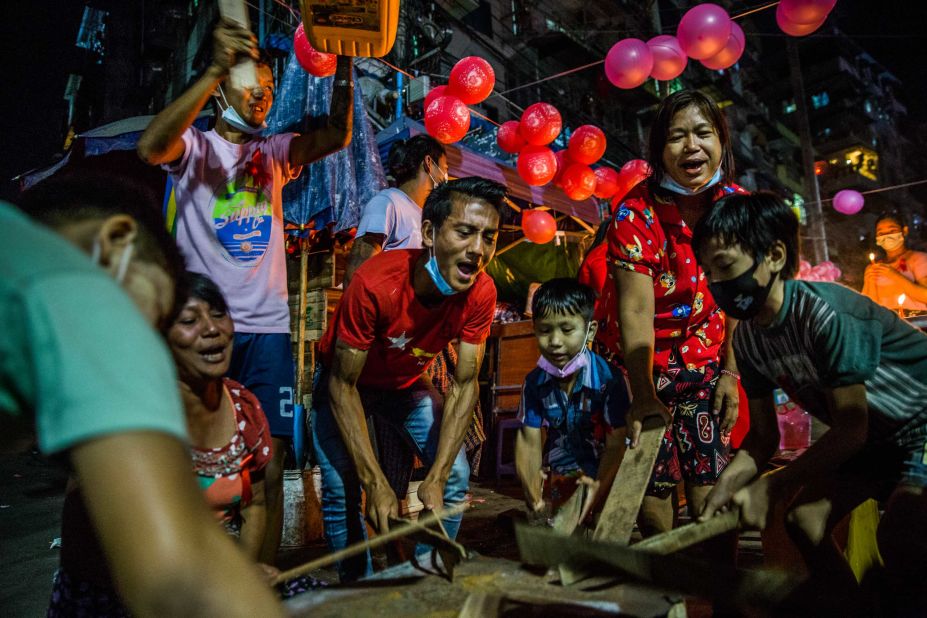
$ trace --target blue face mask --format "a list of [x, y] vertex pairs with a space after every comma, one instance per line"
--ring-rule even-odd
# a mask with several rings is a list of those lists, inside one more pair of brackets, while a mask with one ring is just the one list
[[221, 115], [223, 120], [235, 129], [250, 135], [258, 134], [268, 127], [266, 121], [256, 127], [248, 123], [240, 115], [228, 102], [220, 85], [219, 92], [226, 106]]
[[431, 254], [429, 260], [425, 263], [425, 268], [434, 284], [443, 296], [450, 296], [458, 293], [449, 284], [440, 272], [433, 249], [429, 249]]
[[684, 187], [678, 183], [668, 174], [664, 173], [663, 179], [660, 183], [660, 187], [667, 190], [680, 195], [690, 196], [697, 195], [712, 187], [721, 181], [723, 174], [722, 169], [720, 166], [709, 181], [699, 189], [693, 190]]

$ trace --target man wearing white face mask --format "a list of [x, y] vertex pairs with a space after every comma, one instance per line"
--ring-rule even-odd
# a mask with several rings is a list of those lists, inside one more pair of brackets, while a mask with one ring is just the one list
[[[886, 260], [869, 264], [865, 272], [862, 293], [881, 305], [893, 309], [902, 309], [918, 311], [927, 311], [927, 253], [911, 250], [906, 245], [908, 228], [898, 215], [883, 215], [876, 221], [875, 236], [876, 244], [885, 252]], [[903, 302], [898, 301], [904, 295]]]
[[[191, 271], [208, 275], [218, 285], [227, 301], [235, 326], [235, 339], [230, 376], [256, 394], [267, 416], [274, 439], [274, 456], [266, 471], [268, 518], [267, 535], [261, 557], [263, 562], [273, 564], [279, 543], [282, 523], [282, 467], [287, 443], [293, 432], [294, 367], [291, 348], [282, 200], [282, 187], [299, 174], [301, 167], [347, 146], [351, 140], [353, 117], [352, 58], [338, 57], [330, 113], [324, 127], [304, 134], [289, 133], [260, 137], [274, 98], [274, 78], [267, 60], [259, 56], [252, 33], [229, 22], [220, 22], [214, 30], [213, 62], [201, 78], [153, 119], [138, 143], [138, 154], [149, 164], [160, 165], [171, 174], [177, 206], [175, 236]], [[226, 79], [231, 68], [241, 56], [257, 59], [257, 87], [236, 87]], [[220, 110], [214, 129], [203, 133], [191, 125], [210, 97]]]

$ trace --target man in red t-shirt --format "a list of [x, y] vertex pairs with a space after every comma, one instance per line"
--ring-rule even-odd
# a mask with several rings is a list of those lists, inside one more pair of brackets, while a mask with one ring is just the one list
[[[323, 367], [314, 390], [313, 441], [323, 477], [323, 509], [326, 540], [333, 551], [365, 538], [366, 530], [361, 512], [361, 487], [365, 492], [367, 517], [378, 532], [388, 531], [390, 517], [398, 517], [398, 501], [376, 459], [367, 431], [366, 415], [373, 414], [404, 432], [430, 468], [418, 491], [419, 500], [430, 510], [463, 502], [468, 484], [469, 468], [462, 444], [478, 395], [477, 377], [495, 308], [496, 290], [491, 278], [483, 272], [494, 253], [504, 186], [478, 178], [464, 178], [440, 185], [428, 196], [422, 212], [422, 249], [386, 251], [371, 258], [357, 269], [320, 344]], [[425, 374], [436, 354], [455, 338], [460, 340], [454, 383], [443, 404]], [[372, 573], [369, 553], [365, 558], [343, 561], [338, 567], [343, 582]], [[443, 520], [448, 533], [455, 538], [461, 519], [460, 514]]]

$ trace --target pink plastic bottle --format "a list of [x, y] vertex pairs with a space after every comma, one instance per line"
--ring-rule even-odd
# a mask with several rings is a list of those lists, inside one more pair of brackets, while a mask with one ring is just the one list
[[801, 450], [809, 447], [811, 442], [811, 415], [787, 397], [784, 391], [777, 389], [774, 393], [778, 425], [780, 436], [779, 449], [783, 451], [790, 451]]

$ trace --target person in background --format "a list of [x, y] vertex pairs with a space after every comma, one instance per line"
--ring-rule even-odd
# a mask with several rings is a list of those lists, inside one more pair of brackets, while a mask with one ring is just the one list
[[[896, 310], [900, 308], [919, 311], [927, 311], [927, 253], [911, 250], [906, 243], [910, 230], [898, 214], [887, 214], [879, 217], [876, 223], [875, 232], [876, 243], [885, 253], [886, 257], [885, 261], [873, 262], [866, 268], [862, 293], [883, 306]], [[901, 304], [898, 300], [903, 293], [905, 297]]]
[[[730, 505], [739, 509], [742, 525], [764, 529], [775, 504], [788, 499], [785, 527], [803, 556], [811, 577], [808, 588], [833, 615], [923, 616], [927, 601], [923, 575], [927, 567], [927, 438], [927, 335], [901, 320], [896, 313], [837, 283], [794, 281], [799, 263], [799, 224], [792, 210], [773, 193], [729, 197], [716, 203], [695, 229], [693, 243], [720, 308], [740, 319], [733, 342], [749, 404], [752, 425], [743, 445], [707, 497], [701, 520]], [[879, 606], [867, 605], [844, 554], [833, 538], [834, 529], [852, 509], [871, 497], [885, 504], [877, 535], [889, 587]], [[829, 426], [829, 430], [790, 464], [772, 473], [763, 474], [779, 443], [774, 391], [781, 387], [792, 399]]]
[[[730, 458], [730, 433], [738, 416], [738, 374], [729, 336], [732, 328], [715, 303], [691, 246], [691, 228], [721, 196], [745, 192], [733, 183], [734, 165], [728, 126], [722, 112], [710, 98], [698, 91], [682, 90], [664, 99], [657, 111], [649, 136], [649, 163], [654, 172], [647, 182], [633, 189], [617, 207], [607, 239], [611, 286], [606, 284], [604, 305], [610, 310], [609, 320], [620, 334], [620, 348], [611, 351], [620, 356], [628, 374], [632, 401], [627, 420], [631, 448], [637, 447], [642, 419], [656, 414], [667, 419], [667, 428], [639, 516], [640, 529], [646, 537], [674, 527], [676, 486], [684, 479], [688, 507], [693, 517], [700, 512], [705, 499]], [[717, 557], [732, 558], [735, 535], [715, 541]]]
[[[174, 184], [176, 207], [175, 236], [191, 270], [206, 274], [218, 284], [228, 302], [236, 330], [230, 376], [253, 392], [262, 403], [274, 438], [273, 457], [266, 470], [268, 525], [261, 560], [273, 565], [281, 537], [283, 510], [283, 462], [293, 430], [295, 368], [291, 349], [282, 198], [282, 187], [298, 175], [302, 167], [347, 146], [351, 142], [353, 115], [352, 60], [347, 57], [338, 57], [330, 114], [324, 127], [307, 133], [260, 136], [274, 100], [274, 78], [270, 65], [258, 52], [252, 32], [222, 20], [215, 28], [212, 63], [202, 77], [155, 117], [140, 138], [136, 149], [143, 161], [167, 169]], [[257, 59], [257, 85], [236, 87], [227, 80], [230, 68], [241, 56]], [[203, 133], [191, 125], [211, 97], [219, 110], [214, 129]]]
[[[593, 318], [595, 295], [592, 289], [572, 279], [560, 278], [547, 281], [535, 293], [532, 300], [532, 320], [541, 355], [537, 367], [526, 376], [521, 397], [519, 415], [522, 425], [517, 436], [515, 451], [516, 469], [530, 514], [545, 514], [546, 506], [542, 490], [545, 479], [542, 464], [545, 460], [552, 474], [551, 485], [558, 488], [562, 479], [589, 484], [592, 491], [587, 497], [581, 520], [599, 498], [608, 494], [625, 448], [624, 417], [630, 404], [624, 377], [621, 372], [587, 347], [595, 335], [597, 325]], [[546, 444], [542, 436], [546, 429]]]
[[[183, 269], [183, 260], [159, 219], [157, 202], [140, 187], [112, 177], [64, 177], [44, 181], [21, 196], [20, 207], [49, 228], [34, 224], [10, 205], [0, 204], [0, 232], [4, 249], [0, 254], [0, 313], [5, 327], [0, 342], [0, 414], [4, 419], [3, 440], [12, 435], [6, 419], [34, 419], [41, 451], [65, 461], [72, 473], [63, 513], [61, 566], [56, 574], [48, 616], [117, 615], [123, 603], [134, 616], [197, 615], [282, 616], [282, 610], [256, 570], [217, 527], [190, 472], [187, 434], [171, 356], [152, 326], [169, 324], [174, 295], [174, 280]], [[98, 597], [82, 569], [114, 574], [108, 584], [118, 590], [120, 599]]]
[[[464, 178], [442, 184], [428, 196], [422, 214], [423, 249], [403, 249], [380, 253], [358, 268], [320, 343], [321, 364], [313, 396], [313, 443], [322, 474], [322, 504], [326, 540], [333, 551], [366, 538], [366, 527], [361, 511], [361, 489], [366, 496], [366, 513], [375, 531], [388, 532], [391, 518], [398, 517], [399, 501], [379, 465], [368, 435], [366, 416], [372, 415], [399, 428], [429, 469], [417, 492], [425, 509], [437, 511], [464, 502], [470, 470], [462, 445], [478, 394], [478, 374], [495, 309], [496, 289], [490, 277], [483, 272], [494, 253], [505, 187], [481, 178]], [[435, 356], [453, 339], [460, 339], [460, 355], [450, 391], [442, 404], [426, 373]], [[343, 582], [373, 573], [369, 554], [342, 561], [338, 568]], [[461, 513], [443, 519], [447, 531], [454, 539], [461, 523]]]
[[377, 193], [364, 207], [345, 270], [343, 288], [347, 288], [356, 269], [369, 258], [382, 251], [404, 248], [417, 249], [421, 247], [421, 211], [428, 196], [434, 188], [448, 180], [448, 165], [444, 147], [436, 140], [425, 133], [395, 142], [390, 150], [387, 166], [396, 186], [384, 189]]

